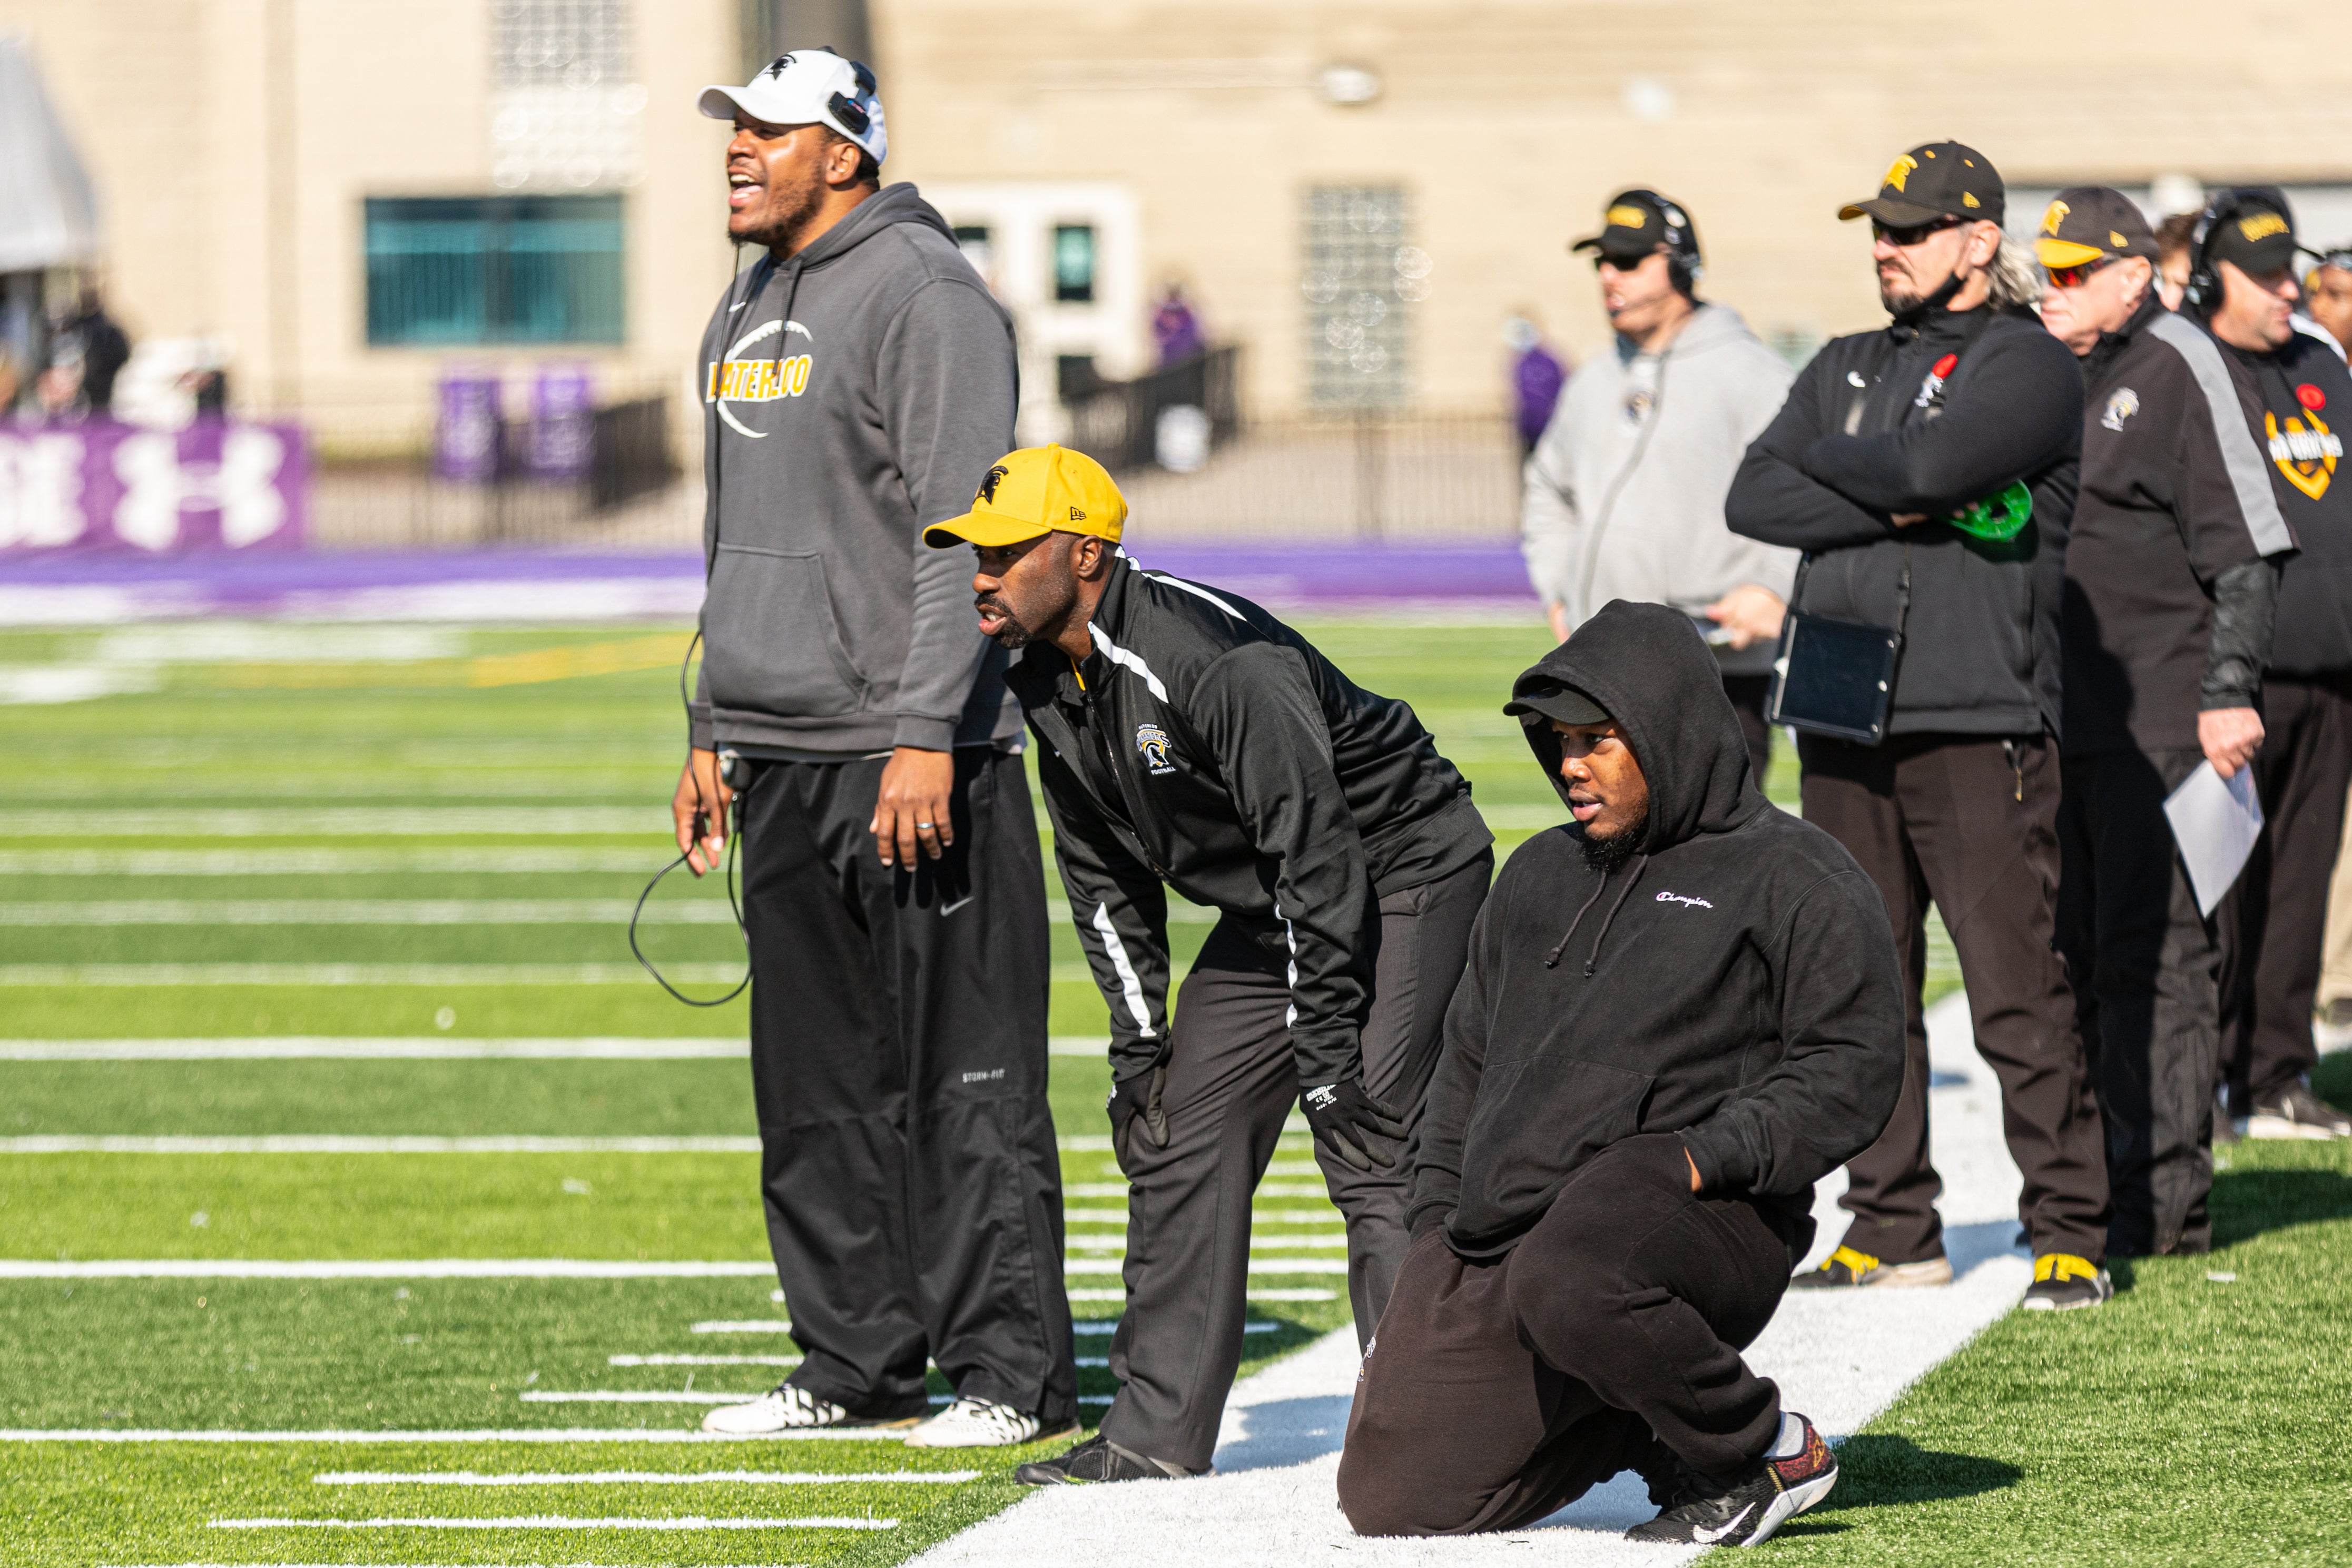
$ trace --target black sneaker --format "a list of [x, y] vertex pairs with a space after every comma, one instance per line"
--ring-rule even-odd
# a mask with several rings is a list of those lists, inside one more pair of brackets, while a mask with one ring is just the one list
[[1763, 1543], [1790, 1517], [1814, 1506], [1832, 1490], [1839, 1471], [1834, 1455], [1805, 1416], [1784, 1411], [1780, 1434], [1772, 1450], [1735, 1479], [1722, 1482], [1683, 1465], [1672, 1498], [1656, 1519], [1627, 1531], [1627, 1540], [1653, 1543], [1744, 1546]]
[[1924, 1287], [1940, 1286], [1949, 1283], [1954, 1276], [1948, 1258], [1944, 1255], [1907, 1263], [1890, 1263], [1842, 1244], [1820, 1267], [1794, 1276], [1790, 1288], [1799, 1290]]
[[2281, 1093], [2253, 1103], [2244, 1124], [2244, 1136], [2253, 1139], [2304, 1139], [2325, 1140], [2352, 1137], [2352, 1117], [2318, 1098], [2308, 1087], [2298, 1082]]
[[2022, 1304], [2026, 1310], [2060, 1311], [2097, 1307], [2111, 1299], [2115, 1291], [2108, 1270], [2075, 1255], [2050, 1254], [2036, 1258], [2033, 1281], [2025, 1293]]
[[1025, 1463], [1016, 1468], [1013, 1478], [1022, 1484], [1033, 1486], [1092, 1484], [1154, 1479], [1187, 1478], [1196, 1472], [1135, 1453], [1111, 1442], [1099, 1433], [1054, 1458]]

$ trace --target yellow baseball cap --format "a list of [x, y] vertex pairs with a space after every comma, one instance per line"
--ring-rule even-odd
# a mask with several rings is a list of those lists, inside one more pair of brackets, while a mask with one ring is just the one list
[[985, 547], [999, 547], [1034, 538], [1053, 531], [1088, 535], [1116, 543], [1120, 538], [1128, 508], [1124, 497], [1108, 472], [1090, 456], [1055, 444], [1013, 451], [990, 468], [981, 483], [969, 513], [931, 525], [924, 530], [924, 541], [933, 548], [948, 548], [965, 542]]

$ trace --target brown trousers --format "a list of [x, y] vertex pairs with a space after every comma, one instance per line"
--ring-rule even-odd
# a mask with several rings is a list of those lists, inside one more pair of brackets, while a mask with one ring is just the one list
[[1931, 899], [1950, 933], [1963, 973], [1979, 1052], [2000, 1081], [2005, 1138], [2023, 1177], [2019, 1213], [2035, 1254], [2067, 1253], [2099, 1262], [2105, 1256], [2108, 1190], [2101, 1124], [2065, 968], [2053, 946], [2060, 857], [2055, 825], [2061, 788], [2055, 747], [2046, 737], [2003, 738], [1937, 734], [1895, 736], [1874, 748], [1811, 736], [1801, 737], [1803, 815], [1839, 840], [1877, 884], [1886, 905], [1907, 990], [1906, 1072], [1897, 1108], [1879, 1140], [1849, 1165], [1847, 1245], [1890, 1262], [1918, 1261], [1942, 1253], [1942, 1226], [1934, 1206], [1942, 1186], [1929, 1158], [1928, 1064], [1924, 1020], [1925, 916]]

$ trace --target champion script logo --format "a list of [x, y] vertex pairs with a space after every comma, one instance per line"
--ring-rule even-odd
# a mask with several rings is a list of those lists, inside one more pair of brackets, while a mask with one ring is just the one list
[[986, 473], [976, 492], [976, 499], [992, 504], [998, 488], [1003, 480], [1009, 476], [1009, 469], [1001, 464], [991, 467]]
[[1711, 908], [1715, 907], [1711, 903], [1702, 897], [1681, 895], [1667, 892], [1660, 892], [1654, 900], [1661, 903], [1673, 902], [1687, 906]]

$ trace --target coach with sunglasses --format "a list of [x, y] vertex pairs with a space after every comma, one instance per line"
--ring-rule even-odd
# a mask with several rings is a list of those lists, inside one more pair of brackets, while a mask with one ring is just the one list
[[2003, 242], [2004, 183], [1982, 152], [1949, 141], [1916, 147], [1895, 160], [1874, 197], [1843, 208], [1842, 219], [1870, 218], [1885, 329], [1832, 340], [1801, 373], [1780, 414], [1749, 449], [1726, 506], [1734, 532], [1804, 550], [1783, 641], [1774, 717], [1798, 727], [1804, 815], [1843, 842], [1881, 890], [1905, 968], [1908, 1036], [1903, 1095], [1883, 1136], [1851, 1165], [1844, 1242], [1799, 1288], [1932, 1285], [1952, 1278], [1934, 1204], [1941, 1185], [1928, 1159], [1928, 1066], [1924, 1023], [1925, 911], [1932, 899], [1951, 934], [1967, 987], [1978, 1048], [2000, 1080], [2009, 1146], [2025, 1178], [2019, 1210], [2037, 1258], [2029, 1306], [2086, 1306], [2104, 1300], [2107, 1191], [2099, 1124], [2066, 975], [2053, 947], [2058, 863], [2061, 596], [2082, 419], [2082, 377], [2071, 356], [2029, 312], [2039, 286], [2024, 253]]

